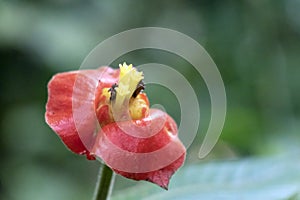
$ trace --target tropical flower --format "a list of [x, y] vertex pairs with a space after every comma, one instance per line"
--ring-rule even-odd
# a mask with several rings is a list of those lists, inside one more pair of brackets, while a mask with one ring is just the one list
[[48, 124], [57, 134], [68, 148], [76, 154], [86, 155], [87, 159], [92, 160], [99, 158], [117, 173], [127, 178], [135, 180], [144, 180], [152, 182], [167, 190], [169, 180], [174, 173], [184, 162], [186, 150], [178, 138], [177, 133], [177, 126], [174, 120], [166, 113], [157, 109], [150, 109], [147, 96], [144, 92], [143, 73], [139, 71], [131, 65], [124, 63], [119, 69], [115, 69], [108, 67], [103, 67], [93, 70], [84, 70], [61, 73], [55, 75], [50, 81], [48, 85], [48, 99], [45, 117]]

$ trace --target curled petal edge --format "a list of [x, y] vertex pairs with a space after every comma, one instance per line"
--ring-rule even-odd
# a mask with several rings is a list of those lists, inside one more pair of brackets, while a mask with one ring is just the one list
[[[95, 107], [95, 97], [101, 88], [112, 84], [112, 83], [117, 81], [119, 70], [115, 70], [109, 67], [101, 67], [95, 70], [87, 70], [59, 73], [52, 77], [48, 84], [48, 100], [46, 106], [45, 121], [61, 139], [68, 149], [77, 154], [82, 155], [86, 155], [87, 159], [91, 160], [95, 160], [95, 158], [90, 152], [87, 147], [88, 140], [92, 140], [94, 138], [84, 140], [84, 143], [81, 136], [79, 134], [74, 120], [73, 111], [74, 102], [78, 103], [83, 102], [89, 102], [90, 106]], [[90, 131], [92, 127], [96, 123], [85, 121], [82, 123], [86, 123], [86, 131]], [[91, 132], [83, 133], [85, 130], [80, 129], [80, 134], [93, 136]], [[91, 90], [91, 84], [98, 86], [96, 91]], [[74, 95], [74, 91], [84, 91], [79, 94]], [[92, 115], [95, 113], [89, 113], [86, 115]], [[78, 82], [79, 79], [80, 85]]]

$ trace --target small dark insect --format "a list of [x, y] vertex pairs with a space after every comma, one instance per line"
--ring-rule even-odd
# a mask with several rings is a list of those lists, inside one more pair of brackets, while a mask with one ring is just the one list
[[116, 99], [116, 92], [115, 88], [119, 86], [115, 83], [114, 83], [108, 91], [111, 93], [110, 97], [110, 101], [112, 101]]
[[141, 80], [138, 84], [135, 91], [134, 92], [132, 96], [132, 97], [136, 98], [136, 97], [140, 92], [140, 91], [145, 89], [145, 86], [143, 81]]

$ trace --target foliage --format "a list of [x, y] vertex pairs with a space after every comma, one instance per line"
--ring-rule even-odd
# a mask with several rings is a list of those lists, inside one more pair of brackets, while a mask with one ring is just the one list
[[300, 199], [300, 162], [298, 158], [299, 152], [292, 153], [278, 156], [226, 161], [221, 162], [217, 161], [199, 165], [192, 165], [184, 167], [172, 180], [169, 192], [161, 191], [158, 187], [155, 188], [145, 184], [140, 185], [116, 192], [111, 200], [132, 200], [137, 199], [154, 200], [183, 200], [187, 199], [191, 200], [206, 199], [243, 199], [247, 200], [258, 199]]

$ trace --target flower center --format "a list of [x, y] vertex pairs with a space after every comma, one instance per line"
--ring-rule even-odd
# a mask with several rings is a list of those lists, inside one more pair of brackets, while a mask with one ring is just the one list
[[144, 86], [142, 82], [144, 77], [142, 72], [138, 72], [132, 65], [133, 64], [127, 65], [124, 61], [123, 65], [119, 64], [120, 70], [119, 81], [117, 85], [113, 85], [110, 90], [111, 110], [113, 115], [114, 121], [122, 121], [132, 119], [140, 119], [145, 116], [149, 109], [148, 102], [147, 98], [140, 93], [143, 88], [144, 90]]

